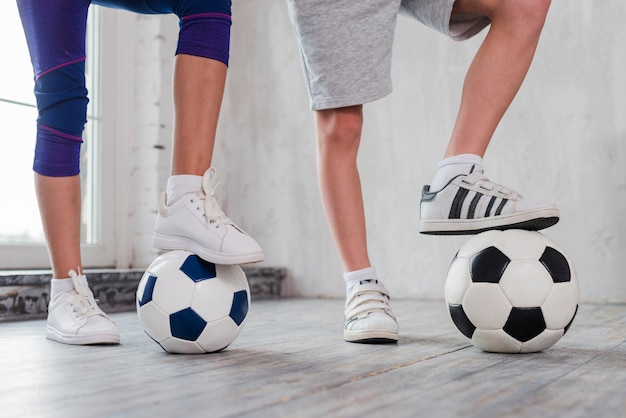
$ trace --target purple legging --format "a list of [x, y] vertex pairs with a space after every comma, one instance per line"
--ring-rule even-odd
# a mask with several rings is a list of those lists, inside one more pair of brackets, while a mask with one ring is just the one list
[[179, 38], [176, 54], [185, 54], [203, 57], [220, 61], [228, 65], [231, 17], [231, 0], [93, 0], [45, 0], [45, 7], [40, 0], [17, 0], [18, 7], [28, 46], [35, 76], [35, 93], [39, 115], [37, 122], [37, 137], [33, 170], [41, 175], [60, 177], [77, 175], [80, 170], [80, 151], [88, 101], [85, 83], [85, 43], [87, 12], [91, 3], [103, 6], [123, 9], [146, 14], [176, 14], [180, 20]]

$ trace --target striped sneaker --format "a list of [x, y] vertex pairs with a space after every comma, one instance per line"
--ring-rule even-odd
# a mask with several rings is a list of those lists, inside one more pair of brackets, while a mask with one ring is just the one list
[[398, 324], [389, 304], [390, 296], [385, 287], [377, 280], [363, 280], [351, 290], [346, 300], [344, 330], [344, 340], [349, 342], [362, 343], [394, 343], [398, 341]]
[[559, 220], [559, 209], [553, 204], [541, 201], [535, 201], [523, 198], [519, 193], [501, 185], [492, 182], [485, 177], [481, 171], [476, 171], [466, 175], [461, 175], [454, 178], [440, 191], [431, 192], [428, 185], [423, 188], [420, 206], [420, 233], [438, 235], [459, 235], [474, 234], [493, 229], [501, 230], [512, 229], [540, 230], [556, 224]]

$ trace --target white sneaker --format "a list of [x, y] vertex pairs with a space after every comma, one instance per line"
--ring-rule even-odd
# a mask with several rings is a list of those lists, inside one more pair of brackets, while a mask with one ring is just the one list
[[63, 343], [76, 345], [99, 344], [118, 344], [120, 340], [119, 332], [115, 323], [98, 307], [84, 275], [79, 275], [72, 269], [69, 274], [74, 285], [74, 289], [62, 292], [54, 297], [49, 303], [46, 333], [46, 338]]
[[428, 186], [424, 186], [420, 206], [420, 222], [419, 231], [424, 234], [447, 235], [455, 235], [474, 234], [493, 229], [516, 229], [539, 230], [552, 226], [559, 221], [559, 210], [554, 204], [542, 201], [535, 201], [523, 198], [519, 193], [506, 187], [492, 182], [485, 177], [481, 171], [476, 171], [467, 175], [457, 176], [440, 191], [431, 192]]
[[211, 168], [205, 172], [203, 179], [203, 193], [194, 193], [186, 195], [168, 207], [166, 194], [162, 194], [153, 237], [153, 247], [165, 250], [187, 250], [212, 263], [228, 265], [258, 262], [264, 259], [263, 251], [257, 242], [231, 221], [221, 210], [214, 195], [215, 190], [218, 185], [215, 175], [215, 169]]
[[389, 304], [390, 296], [385, 287], [377, 280], [364, 280], [354, 287], [348, 296], [346, 302], [344, 328], [344, 339], [349, 342], [370, 343], [393, 343], [398, 341], [398, 334], [399, 326]]

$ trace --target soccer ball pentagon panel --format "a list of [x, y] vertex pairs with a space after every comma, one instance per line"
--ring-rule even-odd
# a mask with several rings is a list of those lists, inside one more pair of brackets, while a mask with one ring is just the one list
[[522, 353], [541, 351], [554, 345], [568, 330], [577, 312], [579, 300], [579, 288], [576, 274], [570, 259], [559, 246], [539, 232], [514, 229], [502, 231], [489, 231], [476, 235], [462, 246], [449, 267], [445, 287], [445, 296], [451, 318], [458, 329], [477, 347], [487, 352]]
[[225, 348], [233, 342], [240, 332], [246, 320], [250, 303], [250, 292], [246, 276], [242, 269], [235, 265], [217, 265], [203, 260], [196, 255], [186, 251], [178, 250], [165, 253], [160, 256], [150, 265], [140, 281], [137, 291], [136, 306], [140, 323], [145, 332], [166, 351], [172, 353], [204, 353], [218, 351]]

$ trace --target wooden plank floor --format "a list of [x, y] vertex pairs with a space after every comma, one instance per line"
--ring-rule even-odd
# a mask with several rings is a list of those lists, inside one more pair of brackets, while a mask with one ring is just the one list
[[345, 343], [341, 338], [342, 300], [297, 299], [253, 302], [249, 321], [238, 339], [224, 352], [205, 355], [173, 355], [165, 353], [142, 332], [134, 312], [113, 314], [122, 332], [122, 344], [118, 346], [69, 346], [46, 340], [43, 336], [44, 320], [0, 324], [0, 417], [302, 417], [506, 417], [626, 417], [626, 305], [583, 304], [569, 333], [552, 348], [541, 353], [521, 355], [487, 354], [473, 347], [452, 325], [441, 301], [393, 300], [393, 306], [401, 324], [401, 339], [397, 345], [365, 345]]

